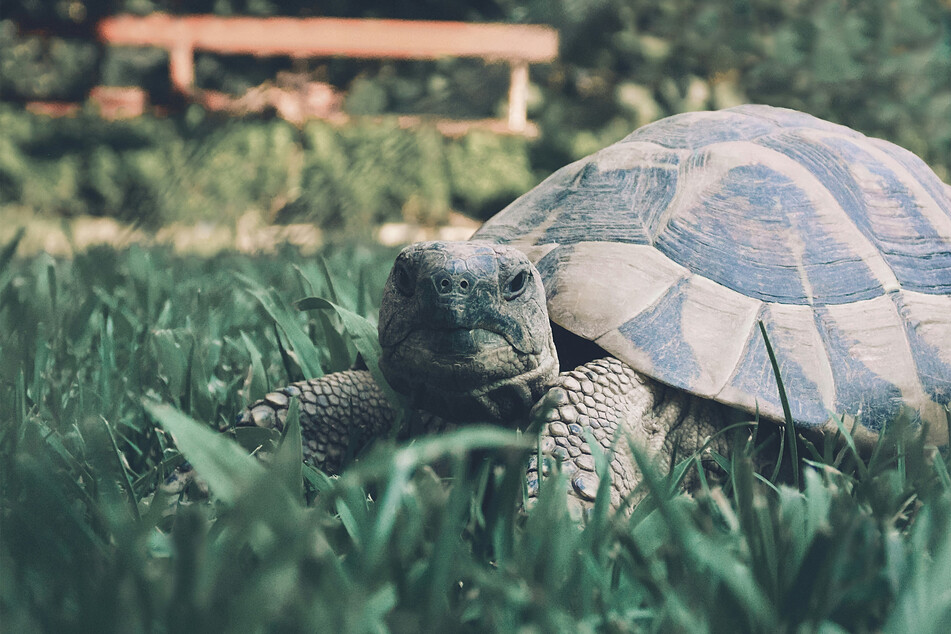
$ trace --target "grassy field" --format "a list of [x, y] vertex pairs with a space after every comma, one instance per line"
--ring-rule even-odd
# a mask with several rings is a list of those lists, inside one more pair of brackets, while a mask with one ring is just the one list
[[[647, 477], [648, 497], [629, 515], [609, 516], [602, 496], [592, 515], [581, 524], [566, 511], [558, 473], [543, 483], [539, 504], [523, 511], [522, 464], [533, 443], [511, 431], [478, 427], [397, 447], [384, 439], [368, 449], [337, 479], [301, 465], [299, 432], [291, 423], [267, 465], [213, 430], [271, 387], [349, 366], [356, 352], [338, 316], [321, 312], [298, 313], [291, 302], [304, 296], [322, 296], [371, 319], [393, 251], [342, 248], [306, 258], [289, 249], [270, 256], [223, 255], [201, 260], [155, 248], [97, 249], [62, 261], [43, 255], [20, 260], [0, 245], [0, 621], [5, 631], [240, 632], [596, 631], [947, 632], [951, 617], [951, 488], [946, 455], [927, 461], [899, 425], [870, 460], [857, 461], [847, 443], [840, 449], [798, 445], [789, 485], [753, 473], [751, 455], [767, 434], [748, 444], [738, 435], [734, 453], [721, 459], [729, 475], [724, 486], [684, 496], [669, 477]], [[181, 450], [206, 478], [216, 501], [184, 504], [154, 491], [182, 460]]]

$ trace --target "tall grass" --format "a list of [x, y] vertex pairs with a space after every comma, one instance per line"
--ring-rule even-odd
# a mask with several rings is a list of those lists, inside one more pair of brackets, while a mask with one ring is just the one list
[[[951, 618], [951, 482], [946, 455], [927, 459], [900, 424], [870, 460], [858, 461], [848, 445], [798, 446], [798, 488], [753, 472], [754, 454], [770, 433], [761, 428], [754, 443], [738, 434], [733, 455], [717, 457], [728, 474], [724, 485], [704, 487], [692, 497], [678, 492], [674, 479], [647, 471], [647, 497], [628, 514], [610, 515], [602, 499], [585, 521], [573, 517], [564, 500], [565, 478], [556, 472], [543, 482], [536, 505], [524, 507], [523, 465], [533, 439], [498, 429], [474, 427], [404, 445], [379, 440], [337, 479], [301, 465], [299, 428], [293, 414], [269, 461], [260, 462], [217, 431], [250, 400], [290, 380], [345, 368], [356, 353], [337, 315], [324, 311], [297, 313], [292, 301], [317, 294], [360, 315], [376, 314], [376, 294], [393, 254], [343, 250], [306, 262], [290, 251], [271, 257], [222, 256], [208, 261], [180, 258], [162, 250], [131, 249], [121, 252], [104, 250], [60, 262], [45, 256], [16, 261], [0, 248], [0, 620], [5, 631], [616, 631], [946, 631]], [[183, 460], [182, 453], [208, 482], [214, 502], [179, 503], [155, 487]]]

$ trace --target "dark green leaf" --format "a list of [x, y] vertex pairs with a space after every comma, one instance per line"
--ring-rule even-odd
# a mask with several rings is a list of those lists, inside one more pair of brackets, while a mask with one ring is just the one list
[[389, 386], [379, 367], [379, 360], [381, 353], [377, 331], [370, 321], [365, 318], [322, 298], [312, 297], [302, 299], [295, 302], [298, 309], [303, 311], [316, 310], [334, 310], [340, 318], [346, 331], [350, 336], [357, 350], [363, 358], [373, 378], [381, 388], [389, 403], [399, 412], [406, 408], [406, 399], [399, 394]]
[[283, 436], [274, 456], [274, 471], [290, 493], [297, 499], [301, 499], [303, 495], [302, 450], [301, 430], [299, 422], [299, 400], [295, 398], [289, 400]]
[[226, 503], [233, 504], [241, 493], [249, 488], [255, 480], [264, 476], [266, 472], [262, 464], [244, 451], [234, 442], [225, 436], [198, 422], [168, 405], [148, 402], [144, 406], [151, 416], [168, 432], [172, 435], [179, 449], [216, 496]]
[[264, 289], [248, 277], [239, 275], [250, 293], [255, 297], [288, 339], [291, 348], [288, 352], [293, 355], [295, 360], [305, 375], [305, 379], [316, 378], [323, 375], [319, 362], [319, 353], [292, 313], [279, 303], [270, 291]]

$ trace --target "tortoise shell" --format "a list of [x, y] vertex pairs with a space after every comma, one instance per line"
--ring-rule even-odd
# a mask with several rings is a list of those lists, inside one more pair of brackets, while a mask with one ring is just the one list
[[928, 423], [932, 442], [947, 443], [947, 405], [951, 399], [951, 190], [919, 158], [898, 146], [795, 111], [764, 106], [743, 106], [721, 111], [680, 114], [642, 127], [621, 141], [561, 169], [488, 221], [472, 238], [512, 244], [527, 252], [544, 279], [551, 319], [659, 381], [729, 405], [782, 420], [780, 395], [758, 322], [763, 322], [777, 359], [793, 417], [801, 427], [822, 428], [830, 424], [830, 413], [855, 415], [863, 428], [875, 434], [908, 404]]

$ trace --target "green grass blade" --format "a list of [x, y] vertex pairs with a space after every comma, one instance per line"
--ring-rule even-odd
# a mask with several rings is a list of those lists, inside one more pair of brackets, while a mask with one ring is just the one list
[[795, 425], [791, 412], [778, 363], [766, 330], [765, 323], [761, 319], [758, 323], [777, 384], [785, 421], [785, 428], [792, 464], [794, 486], [799, 489], [800, 483], [800, 464], [798, 456], [798, 449]]
[[303, 380], [307, 377], [298, 360], [297, 355], [293, 355], [292, 345], [287, 346], [283, 345], [286, 338], [277, 323], [272, 321], [271, 325], [271, 329], [279, 351], [285, 371], [289, 381], [294, 382]]
[[280, 441], [280, 434], [277, 429], [252, 426], [240, 426], [233, 429], [234, 440], [246, 451], [251, 454], [261, 451], [270, 451], [277, 447]]
[[[750, 573], [731, 553], [712, 547], [702, 535], [695, 531], [680, 505], [674, 502], [679, 498], [671, 498], [662, 478], [657, 474], [650, 460], [637, 444], [629, 440], [628, 445], [643, 475], [643, 481], [656, 505], [656, 511], [661, 516], [671, 542], [676, 544], [688, 567], [687, 575], [698, 580], [693, 586], [701, 597], [712, 591], [711, 583], [716, 582], [728, 589], [738, 603], [748, 610], [746, 616], [767, 632], [772, 619], [769, 601], [755, 582]], [[752, 509], [752, 499], [747, 502], [747, 508]], [[741, 526], [743, 521], [741, 508]]]
[[776, 483], [780, 474], [785, 453], [785, 448], [788, 436], [784, 429], [784, 434], [779, 435], [779, 449], [776, 455], [776, 462], [769, 478], [769, 482]]
[[851, 433], [845, 428], [845, 424], [841, 417], [831, 412], [828, 413], [838, 429], [840, 436], [844, 440], [849, 451], [852, 455], [855, 461], [856, 467], [859, 472], [860, 479], [865, 480], [868, 474], [868, 469], [858, 450]]
[[128, 501], [132, 515], [137, 520], [141, 519], [137, 503], [133, 483], [129, 472], [126, 467], [124, 457], [118, 446], [115, 436], [111, 427], [107, 420], [100, 416], [100, 420], [104, 426], [110, 440], [118, 471], [122, 476], [121, 483], [128, 497]]
[[333, 479], [320, 471], [307, 464], [302, 464], [302, 474], [306, 482], [318, 493], [322, 493], [331, 489], [335, 486]]
[[262, 355], [246, 332], [242, 331], [241, 337], [250, 359], [250, 368], [244, 384], [244, 390], [248, 404], [261, 398], [270, 391], [270, 387], [267, 375], [264, 368]]
[[951, 594], [949, 590], [949, 571], [951, 567], [951, 533], [947, 528], [951, 519], [951, 503], [945, 498], [925, 510], [916, 522], [910, 543], [906, 546], [909, 550], [894, 606], [882, 631], [890, 633], [906, 632], [944, 634], [951, 622]]
[[456, 484], [452, 490], [442, 518], [442, 524], [436, 538], [432, 555], [429, 559], [429, 579], [427, 591], [427, 601], [428, 607], [426, 616], [430, 629], [438, 627], [438, 615], [448, 610], [447, 590], [450, 586], [455, 572], [453, 565], [458, 558], [458, 552], [461, 545], [461, 533], [464, 523], [463, 519], [469, 502], [469, 491], [466, 486], [466, 465], [464, 459], [455, 460], [453, 471], [453, 479]]
[[257, 459], [243, 451], [235, 442], [168, 405], [146, 402], [143, 407], [174, 439], [181, 452], [206, 482], [213, 493], [225, 503], [234, 504], [241, 492], [250, 488], [255, 480], [265, 476], [265, 468]]
[[14, 395], [14, 410], [16, 418], [15, 420], [22, 434], [28, 429], [27, 423], [28, 401], [26, 386], [25, 374], [22, 363], [18, 368], [15, 380]]
[[301, 284], [304, 295], [314, 295], [315, 293], [314, 284], [304, 271], [298, 264], [294, 264], [293, 268], [298, 275], [298, 279]]
[[394, 462], [394, 469], [388, 479], [386, 488], [380, 499], [376, 522], [367, 545], [366, 556], [368, 561], [377, 561], [389, 543], [390, 536], [395, 527], [395, 521], [401, 499], [406, 493], [406, 488], [415, 466], [411, 459], [399, 459]]
[[374, 446], [366, 456], [341, 475], [340, 480], [350, 486], [355, 484], [389, 478], [402, 464], [409, 464], [415, 467], [432, 463], [450, 456], [456, 456], [475, 451], [528, 451], [534, 447], [534, 440], [519, 434], [515, 431], [488, 425], [472, 425], [455, 430], [416, 438], [413, 442], [394, 451], [383, 442]]
[[182, 348], [172, 330], [155, 330], [152, 334], [153, 352], [158, 362], [158, 369], [161, 375], [166, 379], [170, 395], [176, 399], [182, 397], [185, 391], [188, 361], [186, 353]]
[[319, 311], [316, 316], [324, 334], [324, 341], [327, 349], [329, 360], [327, 372], [345, 370], [351, 367], [353, 363], [351, 351], [347, 344], [347, 340], [334, 326], [329, 316], [323, 311]]
[[368, 598], [360, 615], [360, 626], [353, 631], [385, 633], [389, 630], [386, 617], [390, 614], [397, 603], [398, 597], [396, 590], [392, 584], [386, 584]]
[[291, 348], [288, 353], [292, 355], [307, 379], [323, 376], [323, 371], [319, 364], [319, 354], [314, 344], [304, 331], [293, 314], [277, 301], [272, 292], [263, 288], [253, 280], [245, 276], [238, 275], [239, 279], [243, 281], [248, 291], [259, 303], [265, 310], [287, 338]]
[[610, 461], [617, 443], [627, 441], [623, 427], [619, 425], [617, 433], [612, 441], [612, 448], [610, 455], [604, 451], [590, 429], [585, 429], [585, 439], [595, 463], [596, 470], [599, 480], [592, 513], [589, 519], [592, 524], [599, 528], [603, 528], [607, 522], [610, 505], [612, 484], [612, 473], [610, 465]]
[[363, 315], [367, 314], [369, 302], [368, 294], [370, 286], [368, 282], [367, 271], [366, 265], [359, 268], [359, 273], [356, 288], [357, 295], [355, 308], [357, 313]]
[[939, 481], [946, 492], [951, 490], [951, 475], [949, 472], [946, 459], [940, 454], [934, 456], [932, 463], [934, 470], [938, 477]]
[[[47, 280], [47, 287], [49, 295], [52, 314], [54, 315], [58, 314], [58, 292], [55, 262], [49, 261], [46, 268]], [[0, 256], [0, 261], [2, 261], [2, 256]]]
[[284, 435], [274, 455], [274, 470], [289, 492], [297, 499], [303, 499], [303, 479], [302, 440], [299, 419], [299, 399], [293, 398], [289, 402], [285, 423]]
[[369, 320], [328, 300], [317, 297], [309, 297], [297, 301], [296, 305], [301, 311], [318, 310], [334, 310], [340, 318], [345, 329], [352, 339], [354, 345], [363, 358], [372, 376], [380, 387], [389, 402], [397, 412], [403, 411], [407, 405], [406, 399], [389, 386], [379, 367], [379, 361], [381, 354], [377, 330]]
[[336, 289], [334, 281], [334, 277], [330, 270], [327, 260], [323, 257], [317, 258], [317, 262], [323, 275], [330, 301], [336, 304], [340, 304], [340, 296]]
[[[352, 539], [357, 550], [363, 549], [364, 543], [365, 532], [364, 527], [368, 522], [358, 520], [352, 509], [359, 508], [364, 502], [359, 499], [353, 499], [357, 496], [351, 495], [346, 497], [341, 497], [336, 499], [335, 509], [343, 525], [351, 539]], [[362, 520], [366, 514], [361, 514]]]

